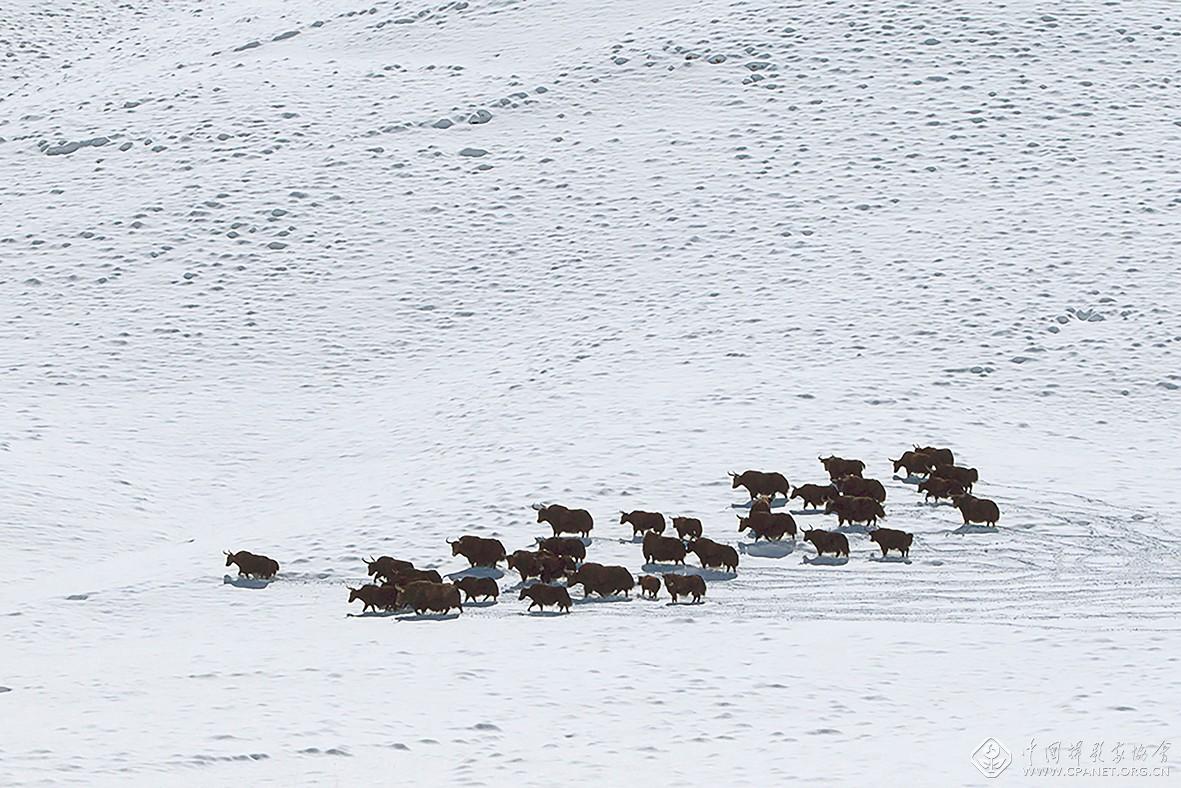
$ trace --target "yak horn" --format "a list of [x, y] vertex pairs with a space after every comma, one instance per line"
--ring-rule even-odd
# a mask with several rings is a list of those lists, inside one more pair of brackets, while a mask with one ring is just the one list
[[533, 503], [535, 504], [531, 504], [531, 508], [535, 510], [539, 511], [543, 508], [544, 508], [541, 504]]

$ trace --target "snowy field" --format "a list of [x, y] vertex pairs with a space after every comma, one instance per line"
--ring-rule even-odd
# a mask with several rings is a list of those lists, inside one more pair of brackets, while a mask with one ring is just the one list
[[[1162, 785], [1181, 777], [1033, 777], [1051, 742], [1086, 742], [1082, 766], [1111, 766], [1168, 766], [1167, 741], [1181, 745], [1181, 525], [1172, 512], [1181, 477], [1181, 163], [1181, 8], [1167, 1], [1070, 3], [471, 0], [454, 2], [9, 0], [0, 24], [0, 785], [783, 785]], [[620, 508], [701, 517], [706, 535], [742, 550], [737, 577], [708, 571], [705, 604], [577, 599], [571, 615], [526, 615], [515, 575], [503, 576], [501, 602], [447, 618], [358, 614], [345, 588], [364, 579], [363, 556], [389, 554], [450, 574], [464, 568], [444, 540], [468, 533], [501, 538], [511, 552], [548, 533], [529, 505], [544, 501], [588, 508], [597, 518], [588, 558], [645, 571]], [[794, 484], [825, 481], [818, 454], [861, 458], [888, 489], [886, 525], [916, 534], [909, 561], [883, 560], [859, 528], [847, 564], [814, 563], [811, 545], [755, 546], [737, 531], [728, 471], [781, 470]], [[914, 443], [951, 446], [1003, 512], [997, 530], [965, 529], [949, 504], [927, 505], [887, 462]], [[223, 549], [270, 554], [283, 568], [269, 587], [227, 582]], [[969, 759], [990, 735], [1012, 751], [1012, 766], [988, 780]], [[836, 527], [835, 517], [799, 514], [802, 525]]]

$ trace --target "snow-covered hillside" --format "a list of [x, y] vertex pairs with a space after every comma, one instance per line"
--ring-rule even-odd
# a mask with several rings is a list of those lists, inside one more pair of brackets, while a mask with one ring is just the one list
[[[986, 782], [968, 758], [988, 735], [1012, 749], [1015, 763], [993, 783], [1018, 785], [1028, 742], [1178, 740], [1181, 534], [1170, 500], [1181, 479], [1180, 277], [1181, 11], [1165, 3], [952, 3], [479, 0], [447, 2], [14, 0], [0, 28], [0, 784], [169, 784], [457, 784], [960, 785]], [[500, 603], [445, 620], [350, 615], [345, 588], [364, 578], [363, 556], [386, 553], [450, 574], [465, 567], [444, 542], [465, 532], [501, 538], [512, 551], [547, 533], [529, 506], [542, 500], [589, 508], [597, 517], [590, 556], [640, 572], [643, 560], [619, 509], [700, 516], [707, 535], [745, 550], [735, 579], [707, 572], [707, 603], [683, 607], [642, 600], [578, 603], [570, 616], [528, 616], [507, 574]], [[825, 479], [817, 455], [860, 456], [887, 486], [887, 525], [916, 533], [910, 562], [884, 562], [856, 528], [847, 565], [814, 564], [811, 545], [771, 551], [738, 534], [728, 471], [779, 469], [795, 484]], [[952, 446], [1004, 512], [996, 533], [962, 530], [954, 508], [924, 504], [887, 462], [915, 442]], [[279, 580], [261, 590], [223, 582], [223, 549], [263, 551], [283, 564]]]

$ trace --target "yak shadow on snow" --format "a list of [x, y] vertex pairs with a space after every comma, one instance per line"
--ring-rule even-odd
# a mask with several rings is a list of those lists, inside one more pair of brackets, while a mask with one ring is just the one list
[[909, 475], [906, 477], [901, 477], [895, 473], [892, 477], [893, 480], [897, 480], [905, 484], [917, 485], [928, 478], [924, 476]]
[[965, 524], [951, 531], [951, 533], [960, 534], [984, 533], [991, 534], [999, 533], [999, 528], [992, 526], [977, 524]]
[[808, 509], [790, 510], [790, 514], [794, 516], [803, 516], [824, 515], [825, 513], [824, 509], [820, 508]]
[[367, 611], [369, 612], [355, 613], [346, 613], [345, 618], [356, 618], [360, 619], [365, 618], [388, 618], [395, 617], [401, 614], [401, 611]]
[[254, 589], [262, 589], [267, 587], [273, 581], [261, 579], [242, 577], [234, 577], [230, 575], [223, 575], [223, 585], [230, 585], [237, 588]]
[[792, 554], [796, 550], [797, 542], [788, 540], [777, 540], [745, 543], [739, 541], [738, 548], [740, 553], [756, 557], [773, 558], [778, 559]]
[[831, 529], [835, 532], [846, 534], [869, 534], [873, 529], [864, 524], [848, 524]]
[[722, 581], [736, 579], [737, 573], [688, 565], [653, 564], [644, 564], [641, 568], [644, 572], [658, 576], [665, 574], [692, 575], [697, 575], [708, 581]]
[[466, 601], [463, 603], [465, 608], [471, 607], [474, 608], [484, 608], [493, 606], [498, 603], [498, 599], [490, 599], [492, 600], [470, 601]]
[[442, 621], [453, 620], [459, 618], [461, 614], [457, 612], [453, 613], [415, 614], [402, 615], [396, 618], [397, 621], [402, 622], [437, 621]]
[[831, 555], [809, 557], [806, 554], [803, 558], [803, 564], [826, 566], [845, 566], [849, 561], [848, 556], [829, 556]]
[[570, 613], [557, 610], [535, 610], [533, 611], [523, 611], [519, 613], [519, 615], [532, 618], [547, 618], [567, 615]]
[[597, 595], [586, 597], [572, 597], [571, 601], [576, 606], [588, 604], [620, 603], [633, 601], [633, 597], [625, 596], [620, 593], [602, 597]]
[[903, 564], [912, 564], [913, 562], [910, 558], [899, 555], [889, 555], [885, 556], [877, 555], [871, 555], [867, 560], [878, 563]]
[[448, 574], [443, 576], [451, 581], [468, 577], [500, 579], [506, 575], [504, 571], [494, 567], [470, 567], [470, 568]]

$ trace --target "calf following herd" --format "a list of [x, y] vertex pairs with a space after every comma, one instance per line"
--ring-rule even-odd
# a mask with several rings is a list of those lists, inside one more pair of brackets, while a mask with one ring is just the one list
[[[631, 525], [632, 541], [639, 540], [645, 567], [664, 565], [670, 570], [659, 575], [634, 576], [627, 567], [586, 561], [594, 520], [589, 511], [555, 504], [534, 505], [538, 523], [548, 523], [554, 535], [536, 539], [534, 548], [508, 552], [501, 540], [468, 534], [449, 541], [452, 556], [466, 558], [471, 568], [452, 581], [445, 581], [437, 570], [416, 568], [412, 562], [388, 556], [366, 559], [367, 575], [373, 581], [349, 590], [348, 602], [362, 601], [362, 612], [413, 610], [417, 615], [463, 613], [463, 604], [496, 605], [502, 589], [488, 571], [500, 576], [499, 564], [520, 575], [519, 601], [530, 600], [525, 612], [555, 608], [559, 614], [572, 611], [571, 588], [582, 586], [582, 598], [628, 596], [638, 584], [640, 598], [656, 599], [663, 584], [674, 605], [683, 597], [698, 605], [706, 593], [705, 578], [696, 570], [685, 568], [686, 557], [695, 555], [702, 569], [737, 574], [740, 553], [734, 546], [705, 537], [701, 519], [640, 510], [620, 513], [620, 525]], [[896, 551], [907, 562], [915, 534], [877, 525], [885, 517], [886, 487], [878, 480], [863, 476], [867, 465], [861, 460], [832, 456], [818, 458], [829, 477], [829, 484], [806, 483], [792, 487], [782, 473], [750, 470], [730, 474], [732, 490], [744, 486], [750, 497], [748, 514], [738, 516], [738, 531], [749, 532], [755, 543], [802, 539], [816, 550], [816, 562], [829, 553], [831, 564], [848, 562], [851, 542], [844, 531], [866, 534], [886, 561], [889, 551]], [[971, 494], [980, 477], [976, 469], [957, 465], [951, 449], [915, 446], [891, 462], [896, 473], [904, 469], [926, 501], [946, 499], [961, 514], [965, 529], [975, 523], [994, 528], [1001, 515], [997, 503]], [[225, 552], [226, 566], [237, 565], [241, 577], [270, 581], [280, 571], [277, 561], [245, 551]], [[796, 515], [837, 515], [837, 529], [800, 529], [791, 513], [771, 510], [799, 498], [803, 508]], [[663, 535], [670, 521], [676, 537]]]

